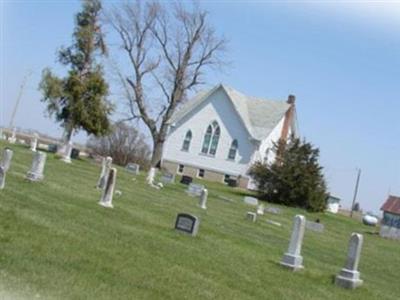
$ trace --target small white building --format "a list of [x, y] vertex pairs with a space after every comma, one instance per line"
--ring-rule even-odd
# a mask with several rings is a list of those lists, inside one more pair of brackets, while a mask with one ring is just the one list
[[164, 147], [161, 164], [163, 168], [174, 174], [180, 174], [215, 181], [226, 182], [230, 179], [236, 180], [239, 186], [245, 188], [255, 188], [254, 184], [247, 174], [249, 169], [256, 161], [273, 162], [275, 158], [272, 146], [280, 139], [287, 140], [291, 134], [297, 135], [296, 122], [295, 97], [290, 95], [287, 101], [273, 101], [247, 96], [233, 89], [221, 84], [207, 91], [197, 94], [193, 99], [182, 106], [180, 110], [175, 113], [169, 122], [169, 132]]
[[326, 211], [330, 212], [335, 214], [338, 213], [340, 207], [340, 203], [341, 199], [333, 196], [329, 196], [327, 199]]
[[396, 239], [400, 239], [400, 197], [390, 195], [384, 204], [381, 208], [383, 212], [383, 218], [381, 222], [380, 236], [387, 238]]

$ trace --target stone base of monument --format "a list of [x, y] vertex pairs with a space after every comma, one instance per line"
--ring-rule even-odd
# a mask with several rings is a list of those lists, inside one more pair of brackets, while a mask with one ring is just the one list
[[70, 157], [64, 156], [61, 158], [61, 162], [62, 161], [66, 163], [71, 163], [72, 162]]
[[26, 179], [30, 181], [35, 182], [40, 181], [44, 179], [44, 176], [40, 174], [37, 174], [32, 172], [28, 172], [26, 176]]
[[99, 202], [98, 204], [104, 207], [109, 208], [113, 208], [113, 207], [112, 203], [106, 202]]
[[302, 269], [305, 267], [302, 265], [303, 261], [303, 257], [301, 256], [296, 256], [289, 253], [285, 253], [281, 262], [280, 263], [281, 265], [294, 271], [297, 271]]
[[15, 144], [16, 142], [16, 138], [14, 137], [10, 137], [8, 140], [9, 143], [11, 144]]
[[354, 289], [362, 285], [364, 281], [360, 279], [360, 273], [357, 271], [353, 271], [343, 268], [340, 272], [336, 277], [335, 280], [335, 284], [343, 288], [350, 289]]

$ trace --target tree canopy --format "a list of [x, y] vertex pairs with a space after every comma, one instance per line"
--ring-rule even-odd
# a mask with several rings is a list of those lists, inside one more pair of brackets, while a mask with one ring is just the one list
[[[250, 171], [250, 175], [254, 178], [257, 183], [259, 193], [261, 198], [271, 202], [278, 203], [289, 206], [301, 207], [311, 211], [323, 211], [326, 206], [326, 200], [327, 196], [325, 179], [322, 173], [322, 168], [319, 164], [318, 160], [319, 156], [319, 149], [315, 148], [310, 144], [297, 138], [292, 138], [289, 142], [277, 156], [275, 162], [271, 164], [258, 162], [253, 165]], [[277, 155], [279, 146], [277, 143], [273, 149]]]
[[50, 69], [46, 68], [43, 72], [42, 78], [39, 88], [42, 92], [43, 96], [41, 100], [47, 104], [47, 112], [50, 116], [54, 116], [56, 121], [65, 129], [69, 140], [73, 131], [82, 129], [89, 133], [97, 136], [106, 134], [109, 130], [110, 126], [109, 117], [112, 111], [112, 107], [106, 98], [108, 95], [108, 86], [103, 76], [103, 71], [101, 65], [96, 62], [96, 57], [102, 54], [106, 51], [99, 23], [99, 17], [101, 9], [101, 2], [98, 0], [83, 0], [83, 10], [76, 15], [76, 25], [73, 37], [74, 42], [70, 47], [62, 48], [58, 53], [58, 61], [63, 65], [69, 68], [67, 75], [63, 78], [54, 75]]

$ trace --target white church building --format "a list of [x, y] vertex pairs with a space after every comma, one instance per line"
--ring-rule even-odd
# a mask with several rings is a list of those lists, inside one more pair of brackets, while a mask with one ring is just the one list
[[287, 101], [273, 101], [247, 96], [231, 88], [221, 84], [207, 91], [197, 94], [194, 98], [183, 105], [172, 117], [169, 123], [169, 131], [164, 147], [161, 163], [162, 167], [172, 173], [221, 182], [225, 182], [229, 179], [237, 180], [238, 185], [243, 188], [254, 189], [254, 184], [248, 174], [249, 169], [256, 160], [271, 163], [275, 158], [272, 149], [275, 142], [282, 138], [286, 140], [292, 133], [296, 135], [296, 122], [295, 97], [290, 95]]

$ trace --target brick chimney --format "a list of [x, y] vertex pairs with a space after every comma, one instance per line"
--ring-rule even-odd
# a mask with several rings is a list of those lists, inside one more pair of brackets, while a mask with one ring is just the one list
[[285, 146], [285, 144], [287, 141], [289, 137], [289, 130], [294, 118], [295, 103], [295, 99], [296, 99], [294, 95], [289, 95], [287, 101], [287, 102], [290, 106], [286, 112], [285, 114], [283, 126], [282, 128], [280, 140], [281, 142], [278, 149], [278, 156], [280, 156], [284, 150]]
[[296, 97], [293, 95], [289, 95], [287, 101], [287, 103], [292, 105], [295, 104]]

